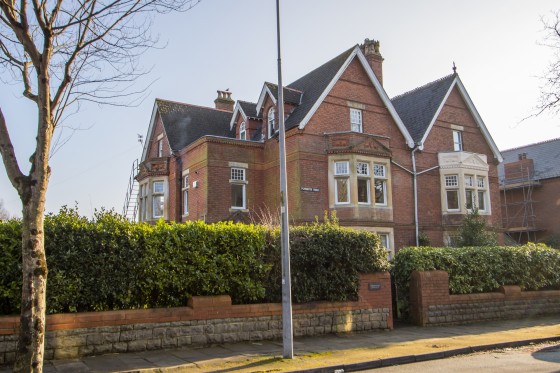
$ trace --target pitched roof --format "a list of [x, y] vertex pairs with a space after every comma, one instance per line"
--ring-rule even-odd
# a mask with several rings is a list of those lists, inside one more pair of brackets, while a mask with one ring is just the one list
[[309, 112], [344, 64], [356, 47], [352, 47], [339, 55], [290, 84], [286, 87], [303, 92], [301, 103], [297, 106], [286, 120], [286, 129], [296, 127], [306, 116]]
[[174, 152], [179, 151], [198, 139], [206, 135], [222, 136], [227, 137], [235, 137], [235, 128], [232, 132], [229, 125], [232, 113], [228, 111], [191, 105], [177, 102], [156, 99], [156, 104], [171, 148]]
[[[285, 86], [283, 89], [283, 94], [284, 102], [290, 103], [292, 104], [299, 105], [301, 101], [303, 95], [302, 91], [291, 88]], [[268, 88], [274, 97], [277, 102], [278, 99], [278, 85], [270, 82], [265, 82], [265, 84]]]
[[397, 96], [391, 99], [392, 103], [414, 141], [417, 145], [422, 140], [455, 79], [456, 73], [450, 75], [422, 86], [410, 91]]
[[501, 153], [505, 161], [498, 167], [499, 177], [501, 181], [504, 176], [504, 165], [513, 162], [518, 161], [519, 154], [526, 153], [526, 158], [533, 160], [535, 176], [536, 179], [545, 179], [549, 178], [560, 177], [560, 137], [542, 142], [527, 145], [502, 151]]
[[262, 119], [262, 115], [261, 117], [256, 111], [256, 108], [257, 104], [240, 100], [236, 101], [238, 102], [245, 115], [251, 118]]

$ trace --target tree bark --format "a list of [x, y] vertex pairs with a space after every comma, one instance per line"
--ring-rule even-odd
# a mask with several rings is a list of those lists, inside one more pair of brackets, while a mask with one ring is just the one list
[[21, 313], [18, 345], [16, 361], [14, 367], [14, 372], [42, 372], [44, 352], [44, 345], [46, 313], [46, 285], [48, 272], [44, 244], [44, 206], [46, 187], [36, 191], [36, 196], [30, 196], [29, 202], [23, 206], [22, 239], [22, 268], [23, 276]]
[[48, 272], [45, 249], [44, 218], [46, 195], [50, 171], [48, 164], [50, 149], [54, 127], [51, 107], [50, 88], [50, 79], [48, 68], [51, 49], [47, 48], [42, 57], [43, 61], [42, 68], [37, 70], [38, 92], [37, 98], [38, 116], [38, 127], [35, 152], [31, 158], [31, 169], [29, 175], [24, 182], [20, 184], [19, 194], [23, 204], [22, 239], [22, 298], [19, 335], [14, 372], [35, 372], [40, 373], [43, 369], [44, 345], [46, 326], [46, 289]]

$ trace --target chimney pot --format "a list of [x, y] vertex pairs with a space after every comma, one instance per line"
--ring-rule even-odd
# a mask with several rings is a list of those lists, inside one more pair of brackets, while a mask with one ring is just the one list
[[384, 59], [380, 53], [380, 42], [375, 40], [366, 38], [363, 43], [360, 47], [373, 71], [380, 82], [383, 86], [382, 65]]
[[227, 90], [223, 91], [224, 90], [219, 90], [217, 91], [218, 95], [216, 99], [214, 101], [216, 110], [217, 109], [222, 110], [233, 111], [235, 101], [231, 98], [231, 91], [230, 93], [228, 88]]

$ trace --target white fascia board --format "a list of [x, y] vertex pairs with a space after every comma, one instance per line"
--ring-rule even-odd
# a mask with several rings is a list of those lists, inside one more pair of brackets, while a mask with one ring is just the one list
[[461, 94], [466, 102], [469, 110], [475, 119], [477, 124], [481, 130], [488, 144], [491, 148], [493, 152], [494, 156], [500, 163], [503, 162], [503, 158], [499, 150], [482, 119], [464, 86], [458, 76], [456, 79], [457, 85]]
[[356, 46], [353, 51], [347, 59], [328, 85], [314, 104], [300, 123], [298, 127], [300, 129], [304, 129], [308, 122], [318, 109], [319, 107], [342, 74], [349, 65], [353, 59], [356, 54], [356, 50], [360, 50], [358, 46]]
[[144, 162], [146, 159], [150, 142], [151, 142], [151, 138], [150, 138], [153, 131], [153, 129], [155, 125], [155, 121], [157, 117], [157, 113], [158, 109], [157, 104], [157, 99], [154, 103], [154, 108], [153, 106], [152, 114], [149, 125], [147, 134], [145, 138], [143, 149], [142, 156], [140, 163]]
[[458, 89], [477, 125], [481, 130], [484, 137], [491, 149], [495, 157], [500, 163], [504, 160], [499, 150], [482, 119], [459, 77], [457, 75], [441, 103], [420, 143], [422, 147], [446, 102], [454, 87], [457, 86]]
[[276, 100], [274, 96], [266, 84], [267, 83], [263, 83], [263, 88], [259, 97], [256, 108], [256, 114], [257, 116], [264, 104], [265, 99], [267, 94], [269, 95], [275, 106], [276, 104]]
[[238, 101], [236, 102], [234, 110], [231, 121], [230, 122], [230, 130], [233, 129], [234, 126], [236, 122], [238, 114], [240, 113], [243, 117], [244, 120], [247, 121], [247, 117]]
[[405, 126], [393, 105], [391, 101], [383, 87], [375, 75], [365, 56], [359, 47], [356, 47], [357, 51], [357, 55], [362, 65], [381, 98], [405, 139], [408, 145], [411, 149], [415, 147], [414, 141]]
[[389, 98], [360, 49], [357, 45], [353, 51], [335, 75], [311, 109], [299, 124], [299, 129], [303, 129], [318, 109], [330, 91], [350, 64], [355, 56], [357, 56], [364, 69], [389, 112], [397, 124], [398, 127], [405, 138], [407, 143], [410, 148], [414, 148], [414, 142], [392, 104]]
[[423, 148], [426, 140], [439, 115], [441, 112], [448, 98], [451, 93], [457, 82], [457, 76], [453, 81], [440, 104], [440, 105], [436, 111], [430, 123], [421, 140], [419, 145]]

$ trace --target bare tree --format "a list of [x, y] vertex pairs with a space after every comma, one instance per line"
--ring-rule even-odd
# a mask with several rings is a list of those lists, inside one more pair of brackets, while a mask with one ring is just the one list
[[9, 220], [11, 216], [10, 216], [9, 212], [5, 209], [3, 200], [0, 200], [0, 221], [7, 220]]
[[537, 116], [546, 111], [551, 112], [556, 115], [560, 112], [560, 10], [552, 13], [549, 17], [542, 17], [542, 21], [544, 28], [545, 36], [542, 44], [552, 49], [553, 53], [553, 58], [543, 76], [542, 77], [543, 82], [540, 88], [540, 94], [535, 114], [532, 116]]
[[0, 112], [0, 153], [10, 181], [18, 193], [22, 203], [23, 225], [22, 243], [23, 273], [22, 302], [18, 346], [14, 372], [42, 372], [44, 351], [46, 283], [48, 271], [44, 247], [44, 214], [46, 194], [50, 173], [49, 160], [54, 132], [68, 113], [69, 106], [85, 101], [119, 104], [130, 90], [130, 85], [140, 74], [137, 69], [137, 59], [146, 49], [154, 46], [157, 40], [149, 34], [152, 17], [157, 13], [189, 9], [201, 0], [19, 0], [0, 0], [0, 64], [4, 79], [11, 79], [20, 83], [25, 97], [37, 106], [36, 148], [30, 159], [29, 173], [25, 174], [20, 168], [1, 107]]

